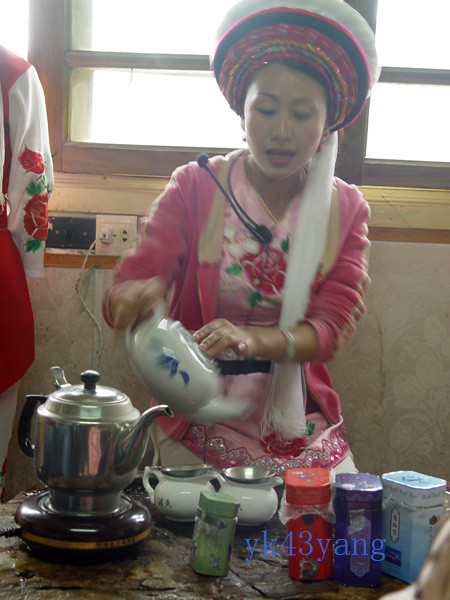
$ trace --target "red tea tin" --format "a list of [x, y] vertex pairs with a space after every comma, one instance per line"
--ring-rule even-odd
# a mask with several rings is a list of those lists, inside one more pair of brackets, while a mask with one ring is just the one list
[[291, 578], [301, 580], [316, 580], [327, 579], [333, 575], [333, 557], [332, 524], [329, 516], [328, 509], [331, 497], [331, 484], [329, 470], [316, 468], [291, 468], [285, 472], [285, 511], [288, 517], [286, 524], [288, 534], [284, 546], [289, 549], [288, 560], [288, 571]]

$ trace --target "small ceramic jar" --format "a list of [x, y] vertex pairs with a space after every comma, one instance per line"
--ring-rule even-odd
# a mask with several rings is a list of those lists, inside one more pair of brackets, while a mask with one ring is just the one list
[[254, 526], [261, 525], [271, 519], [278, 509], [278, 495], [273, 488], [284, 483], [282, 478], [275, 476], [275, 470], [256, 466], [244, 466], [227, 468], [222, 474], [219, 473], [217, 478], [219, 482], [221, 491], [235, 498], [240, 504], [238, 515], [238, 526]]
[[[216, 470], [209, 465], [198, 465], [194, 464], [159, 468], [146, 467], [143, 476], [143, 484], [152, 503], [170, 520], [181, 522], [187, 522], [194, 521], [201, 492], [205, 490], [215, 491], [210, 481], [217, 476]], [[158, 481], [154, 490], [151, 485], [149, 479], [152, 474]]]

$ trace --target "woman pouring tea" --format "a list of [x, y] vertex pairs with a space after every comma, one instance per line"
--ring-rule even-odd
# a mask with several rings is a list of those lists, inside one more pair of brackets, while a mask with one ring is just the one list
[[325, 363], [348, 342], [364, 309], [369, 243], [367, 237], [368, 206], [358, 189], [334, 176], [339, 132], [361, 113], [378, 73], [373, 32], [359, 14], [340, 0], [241, 0], [229, 12], [220, 25], [212, 63], [218, 86], [233, 110], [240, 116], [248, 148], [208, 159], [206, 155], [176, 170], [162, 195], [152, 205], [140, 244], [121, 264], [105, 299], [104, 314], [109, 324], [118, 329], [132, 327], [152, 315], [154, 304], [170, 296], [168, 316], [183, 323], [205, 354], [219, 361], [224, 394], [233, 398], [252, 399], [254, 410], [243, 417], [212, 424], [193, 423], [184, 414], [158, 421], [155, 438], [161, 465], [207, 462], [219, 468], [241, 465], [262, 465], [282, 472], [289, 467], [320, 467], [349, 472], [357, 470], [346, 440], [339, 397], [333, 389]]

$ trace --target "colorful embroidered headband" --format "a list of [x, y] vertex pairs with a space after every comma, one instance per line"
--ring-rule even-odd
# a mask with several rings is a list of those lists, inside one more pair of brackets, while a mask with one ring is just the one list
[[[348, 16], [355, 19], [358, 30], [363, 29], [365, 46], [369, 46], [370, 64], [362, 47], [355, 37], [344, 27], [327, 16], [303, 10], [281, 6], [249, 15], [240, 20], [226, 30], [218, 43], [213, 61], [213, 67], [219, 87], [233, 110], [242, 117], [247, 87], [252, 75], [257, 69], [277, 61], [292, 62], [300, 67], [304, 66], [307, 74], [314, 74], [324, 86], [329, 99], [328, 124], [331, 132], [340, 129], [351, 123], [363, 109], [371, 88], [378, 76], [373, 33], [359, 14], [347, 5], [337, 0], [316, 0], [317, 6], [325, 4], [327, 8], [337, 6], [340, 13], [343, 9], [348, 24]], [[307, 0], [298, 0], [293, 4], [302, 5], [312, 4]], [[239, 3], [237, 7], [249, 5], [248, 1]]]

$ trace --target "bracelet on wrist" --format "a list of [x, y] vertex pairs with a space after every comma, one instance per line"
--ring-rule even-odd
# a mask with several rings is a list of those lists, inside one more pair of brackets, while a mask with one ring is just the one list
[[286, 338], [287, 344], [286, 352], [281, 362], [289, 362], [293, 360], [295, 356], [296, 349], [295, 344], [295, 340], [292, 334], [287, 327], [279, 327], [280, 330]]

